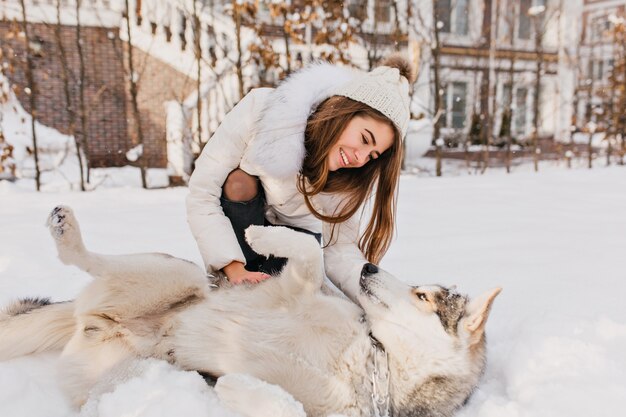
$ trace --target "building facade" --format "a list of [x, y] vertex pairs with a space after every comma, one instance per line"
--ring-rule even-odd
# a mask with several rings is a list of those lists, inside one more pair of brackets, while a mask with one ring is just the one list
[[[149, 166], [169, 168], [173, 176], [184, 177], [190, 173], [194, 159], [226, 114], [251, 87], [274, 84], [287, 73], [314, 59], [350, 57], [348, 63], [367, 70], [391, 51], [406, 51], [419, 70], [413, 90], [412, 115], [432, 120], [436, 136], [444, 138], [450, 146], [468, 143], [498, 143], [506, 108], [512, 112], [511, 135], [523, 144], [535, 134], [546, 139], [568, 140], [573, 120], [589, 111], [584, 99], [586, 88], [578, 70], [581, 58], [596, 77], [603, 78], [611, 59], [600, 54], [599, 40], [587, 41], [596, 23], [603, 24], [597, 9], [623, 10], [624, 0], [502, 0], [352, 0], [328, 3], [328, 21], [311, 20], [310, 2], [289, 2], [281, 15], [270, 2], [191, 1], [133, 0], [127, 12], [120, 1], [93, 0], [84, 2], [82, 15], [86, 69], [86, 100], [89, 109], [88, 132], [92, 166], [115, 166], [129, 164], [125, 154], [137, 144], [129, 95], [129, 79], [138, 80], [141, 123], [145, 135], [144, 154]], [[56, 0], [26, 0], [31, 11], [37, 11], [28, 18], [36, 44], [32, 46], [41, 103], [38, 116], [43, 123], [67, 133], [68, 119], [62, 88], [58, 46], [54, 37]], [[20, 36], [8, 36], [20, 19], [19, 1], [3, 1], [0, 28], [5, 56], [23, 57], [26, 49]], [[63, 1], [62, 36], [74, 73], [78, 66], [75, 31], [75, 0]], [[16, 86], [21, 103], [28, 111], [23, 70], [17, 64], [7, 75]], [[130, 36], [136, 69], [131, 75], [125, 57]], [[261, 59], [264, 42], [270, 43], [274, 69]], [[333, 47], [319, 43], [319, 38], [335, 42], [332, 36], [341, 38]], [[233, 6], [242, 7], [239, 26]], [[77, 87], [72, 88], [72, 101], [77, 101]], [[286, 38], [286, 29], [300, 33]], [[260, 59], [254, 59], [250, 51], [256, 48]]]
[[[61, 8], [61, 21], [57, 19], [56, 2], [27, 2], [28, 29], [31, 40], [28, 50], [24, 41], [21, 11], [17, 2], [4, 2], [0, 23], [0, 34], [5, 67], [4, 72], [24, 109], [31, 114], [25, 71], [25, 55], [29, 52], [34, 68], [33, 76], [37, 87], [36, 94], [37, 118], [39, 122], [66, 134], [74, 133], [79, 139], [86, 137], [88, 158], [91, 167], [125, 166], [134, 163], [125, 157], [128, 151], [138, 144], [131, 107], [129, 89], [128, 45], [120, 36], [121, 13], [100, 2], [86, 2], [81, 11], [80, 45], [84, 67], [83, 82], [84, 96], [82, 112], [79, 86], [81, 82], [79, 50], [77, 40], [75, 5], [64, 1]], [[164, 103], [169, 100], [183, 101], [193, 87], [189, 77], [140, 48], [133, 47], [135, 78], [138, 82], [138, 103], [144, 140], [143, 160], [148, 167], [163, 168], [168, 166], [166, 147], [166, 111]], [[62, 48], [69, 69], [68, 78], [70, 101], [68, 105], [64, 91], [64, 72], [61, 57]], [[75, 117], [72, 133], [69, 109], [73, 110]], [[86, 119], [84, 132], [80, 117], [83, 112]]]
[[[91, 166], [117, 166], [129, 164], [126, 153], [138, 143], [129, 92], [130, 77], [137, 81], [140, 116], [144, 139], [144, 162], [151, 167], [167, 167], [175, 177], [186, 177], [193, 167], [193, 161], [225, 115], [251, 87], [275, 85], [285, 73], [285, 67], [294, 70], [310, 61], [318, 59], [335, 59], [345, 53], [352, 64], [365, 68], [372, 65], [394, 44], [390, 37], [392, 22], [387, 3], [370, 1], [365, 8], [367, 14], [358, 22], [344, 13], [350, 7], [340, 2], [327, 4], [337, 9], [326, 27], [318, 22], [301, 24], [306, 6], [298, 10], [298, 3], [289, 4], [289, 14], [284, 16], [272, 12], [269, 2], [237, 3], [241, 26], [230, 1], [198, 1], [140, 0], [130, 1], [129, 11], [118, 1], [92, 0], [81, 4], [82, 42], [86, 66], [85, 91], [88, 113], [87, 133]], [[29, 29], [35, 39], [37, 54], [29, 47], [35, 66], [35, 78], [40, 88], [38, 117], [41, 122], [69, 134], [69, 118], [62, 88], [61, 65], [54, 29], [60, 23], [62, 40], [72, 72], [72, 102], [78, 102], [77, 73], [79, 67], [76, 44], [76, 0], [61, 1], [61, 21], [57, 23], [56, 0], [26, 0]], [[6, 56], [17, 56], [22, 64], [27, 50], [21, 37], [21, 9], [18, 1], [2, 2], [0, 29]], [[23, 65], [14, 65], [7, 76], [16, 87], [17, 96], [26, 110], [30, 111], [24, 88], [26, 84]], [[255, 45], [261, 48], [263, 41], [269, 42], [272, 53], [276, 56], [275, 68], [269, 71], [251, 55]], [[301, 41], [285, 42], [286, 18], [302, 32]], [[127, 58], [129, 38], [133, 49], [134, 74], [130, 74]], [[335, 32], [341, 36], [334, 48], [319, 44], [319, 38], [335, 41]], [[355, 32], [370, 40], [353, 43]], [[77, 124], [75, 132], [79, 137], [82, 133]], [[317, 16], [327, 16], [318, 9]], [[374, 36], [373, 31], [379, 31], [381, 36]]]
[[528, 141], [534, 133], [535, 119], [540, 137], [563, 139], [568, 137], [573, 102], [574, 82], [574, 64], [566, 60], [576, 42], [576, 21], [581, 9], [578, 0], [565, 3], [558, 0], [437, 0], [422, 2], [420, 19], [424, 27], [413, 31], [412, 36], [421, 47], [423, 66], [417, 86], [421, 95], [427, 96], [431, 112], [439, 95], [439, 114], [434, 115], [439, 124], [441, 137], [452, 145], [470, 138], [473, 142], [484, 143], [487, 135], [492, 143], [497, 142], [501, 131], [504, 109], [510, 108], [512, 112], [511, 135], [521, 142]]
[[617, 65], [624, 56], [624, 46], [618, 43], [623, 41], [615, 38], [615, 25], [624, 25], [626, 20], [626, 0], [585, 0], [581, 20], [583, 25], [581, 30], [578, 51], [579, 68], [576, 74], [576, 84], [575, 99], [576, 109], [573, 119], [573, 125], [577, 131], [588, 131], [590, 122], [598, 131], [607, 131], [611, 126], [611, 115], [614, 111], [611, 106], [615, 100], [615, 84], [614, 75], [618, 80], [626, 77], [621, 74], [614, 74]]

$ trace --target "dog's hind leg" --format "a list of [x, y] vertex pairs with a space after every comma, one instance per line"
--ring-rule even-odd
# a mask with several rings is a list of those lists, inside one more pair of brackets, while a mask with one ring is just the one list
[[288, 261], [281, 275], [288, 276], [290, 280], [298, 282], [306, 288], [315, 291], [321, 287], [324, 278], [323, 259], [322, 251], [318, 242], [313, 236], [284, 227], [276, 226], [269, 227], [257, 226], [251, 226], [246, 229], [246, 239], [250, 245], [256, 252], [265, 256], [271, 255], [288, 258]]
[[128, 286], [135, 282], [139, 281], [139, 286], [158, 285], [164, 290], [173, 286], [180, 286], [182, 282], [190, 285], [199, 283], [206, 284], [206, 273], [194, 263], [165, 254], [153, 253], [122, 255], [107, 255], [91, 252], [84, 245], [78, 221], [70, 208], [65, 206], [57, 206], [49, 215], [47, 223], [51, 235], [54, 239], [60, 260], [67, 265], [74, 265], [97, 278], [105, 277], [111, 280], [121, 280], [124, 286]]
[[90, 323], [80, 323], [76, 331], [62, 353], [60, 362], [59, 371], [63, 389], [76, 407], [82, 406], [88, 398], [91, 389], [104, 375], [120, 365], [137, 357], [136, 353], [127, 342], [127, 336], [129, 332], [114, 323], [108, 325], [104, 322], [109, 320], [92, 318]]

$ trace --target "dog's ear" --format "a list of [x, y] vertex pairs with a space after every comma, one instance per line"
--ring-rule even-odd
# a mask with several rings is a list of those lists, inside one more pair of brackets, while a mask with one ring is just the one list
[[496, 296], [500, 293], [501, 289], [499, 287], [488, 291], [480, 296], [472, 300], [466, 307], [466, 314], [463, 323], [464, 328], [470, 335], [472, 344], [478, 342], [484, 333], [485, 325], [493, 302]]

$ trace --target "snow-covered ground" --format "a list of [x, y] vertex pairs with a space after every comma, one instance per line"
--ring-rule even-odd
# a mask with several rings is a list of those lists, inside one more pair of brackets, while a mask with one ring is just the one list
[[[461, 291], [474, 295], [494, 286], [504, 287], [495, 304], [488, 324], [489, 366], [480, 387], [460, 417], [621, 416], [626, 394], [626, 305], [623, 294], [626, 289], [626, 172], [623, 167], [567, 170], [563, 167], [546, 166], [539, 175], [519, 167], [511, 176], [493, 168], [484, 175], [462, 175], [439, 178], [408, 175], [402, 177], [399, 205], [399, 234], [382, 266], [411, 283], [457, 284]], [[21, 180], [15, 183], [0, 182], [0, 307], [18, 296], [49, 296], [56, 300], [70, 299], [90, 280], [85, 274], [58, 261], [44, 223], [50, 209], [60, 203], [72, 206], [78, 215], [87, 245], [95, 251], [117, 254], [148, 251], [165, 252], [200, 263], [200, 257], [186, 223], [184, 206], [185, 188], [146, 191], [136, 187], [109, 187], [86, 193], [68, 191], [35, 193], [31, 181]], [[137, 375], [89, 404], [82, 415], [117, 416], [231, 416], [235, 415], [221, 407], [214, 394], [197, 374], [179, 371], [161, 362], [148, 362]], [[55, 377], [55, 355], [48, 354], [0, 363], [0, 417], [76, 416], [62, 395]]]

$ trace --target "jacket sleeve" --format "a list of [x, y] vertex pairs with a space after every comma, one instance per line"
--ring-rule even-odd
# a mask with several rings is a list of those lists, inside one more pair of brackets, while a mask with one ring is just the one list
[[189, 181], [189, 194], [186, 200], [187, 218], [192, 234], [196, 240], [206, 268], [210, 272], [219, 270], [233, 261], [246, 262], [229, 219], [224, 215], [220, 200], [223, 185], [229, 173], [238, 167], [252, 136], [255, 123], [269, 89], [260, 89], [251, 91], [228, 113], [195, 162], [195, 168]]
[[[347, 222], [335, 225], [334, 233], [331, 229], [334, 225], [324, 222], [323, 227], [323, 240], [325, 245], [329, 244], [324, 250], [324, 262], [326, 275], [339, 289], [351, 299], [356, 302], [356, 298], [359, 292], [359, 285], [360, 275], [363, 265], [368, 262], [358, 246], [358, 242], [360, 235], [360, 222], [362, 210], [358, 210]], [[325, 213], [331, 213], [341, 204], [339, 196], [330, 197], [326, 195], [322, 201]]]

